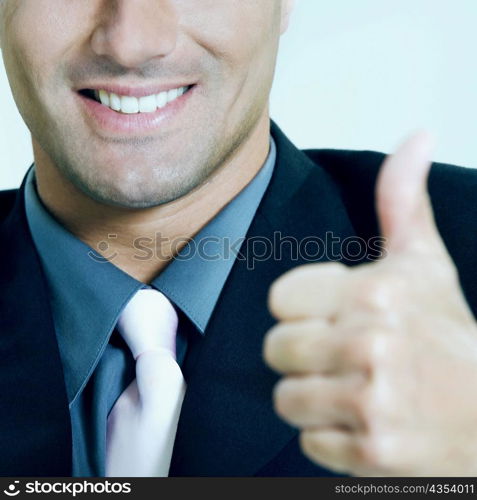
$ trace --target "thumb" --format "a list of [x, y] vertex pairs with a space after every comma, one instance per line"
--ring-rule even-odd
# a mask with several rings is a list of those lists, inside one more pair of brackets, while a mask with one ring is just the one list
[[428, 133], [423, 131], [413, 135], [400, 146], [394, 155], [388, 157], [381, 168], [377, 184], [377, 211], [382, 232], [386, 240], [387, 249], [391, 252], [412, 250], [425, 251], [443, 245], [434, 220], [432, 208], [427, 190], [427, 180], [431, 164], [431, 154], [433, 150], [433, 140]]

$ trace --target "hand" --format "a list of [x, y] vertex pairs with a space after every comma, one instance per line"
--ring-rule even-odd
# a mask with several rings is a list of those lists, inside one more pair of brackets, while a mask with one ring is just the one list
[[382, 167], [377, 186], [377, 210], [383, 235], [386, 239], [386, 257], [379, 261], [352, 268], [336, 263], [312, 264], [296, 268], [278, 279], [273, 285], [270, 294], [270, 309], [279, 322], [267, 335], [264, 346], [264, 357], [269, 366], [286, 376], [275, 387], [274, 396], [276, 412], [289, 423], [299, 428], [302, 451], [312, 460], [340, 473], [369, 476], [477, 475], [477, 329], [475, 320], [462, 293], [456, 269], [436, 228], [426, 187], [429, 168], [430, 141], [424, 133], [407, 141]]

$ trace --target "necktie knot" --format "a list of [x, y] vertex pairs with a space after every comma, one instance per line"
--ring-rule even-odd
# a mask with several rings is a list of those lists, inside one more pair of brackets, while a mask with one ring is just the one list
[[117, 324], [117, 329], [126, 342], [136, 360], [143, 352], [154, 350], [166, 350], [176, 359], [176, 337], [178, 322], [178, 316], [173, 306], [164, 294], [154, 289], [140, 289], [128, 303], [121, 314]]

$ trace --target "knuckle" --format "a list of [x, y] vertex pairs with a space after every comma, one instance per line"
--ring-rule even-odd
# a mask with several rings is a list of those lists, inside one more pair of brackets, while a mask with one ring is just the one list
[[268, 333], [265, 339], [264, 346], [264, 357], [269, 365], [278, 370], [288, 370], [297, 365], [303, 359], [306, 354], [306, 344], [300, 336], [297, 328], [287, 324], [276, 324]]
[[334, 274], [338, 275], [340, 274], [344, 274], [350, 270], [343, 263], [337, 262], [324, 262], [311, 264], [309, 266], [314, 269], [318, 272], [321, 272], [329, 274]]
[[364, 401], [361, 395], [361, 390], [360, 393], [350, 398], [348, 402], [348, 406], [349, 410], [356, 418], [356, 420], [360, 423], [363, 428], [365, 428], [370, 413], [366, 401]]
[[289, 367], [295, 371], [305, 371], [305, 362], [307, 357], [307, 353], [306, 342], [296, 338], [297, 339], [288, 338], [284, 343], [284, 347], [286, 350], [287, 363]]
[[375, 377], [379, 375], [388, 365], [391, 356], [393, 352], [393, 347], [395, 343], [393, 335], [383, 330], [371, 330], [364, 338], [364, 364], [369, 374]]
[[279, 319], [281, 318], [283, 308], [286, 304], [287, 286], [287, 276], [283, 276], [279, 278], [271, 285], [268, 296], [268, 307], [270, 311], [273, 316]]
[[278, 323], [269, 330], [266, 335], [264, 340], [263, 347], [263, 356], [265, 360], [268, 364], [274, 368], [278, 368], [280, 363], [283, 340], [284, 332], [285, 328], [283, 324]]
[[327, 339], [328, 326], [325, 322], [318, 320], [313, 321], [285, 322], [277, 324], [268, 332], [264, 340], [263, 351], [263, 355], [266, 362], [277, 371], [293, 373], [309, 373], [318, 370], [322, 365], [320, 354], [326, 348], [327, 344], [323, 345], [323, 339]]
[[446, 282], [456, 287], [460, 287], [460, 278], [459, 273], [455, 265], [451, 262], [445, 262], [438, 266], [436, 265], [434, 270], [436, 277], [440, 278], [441, 281]]
[[318, 432], [310, 431], [302, 431], [299, 436], [299, 441], [300, 447], [305, 455], [313, 459], [320, 455], [322, 447], [322, 443]]
[[308, 415], [314, 412], [315, 408], [315, 400], [312, 394], [306, 391], [296, 391], [290, 399], [293, 407], [297, 412], [304, 415]]
[[277, 414], [284, 418], [289, 418], [296, 413], [306, 411], [310, 403], [308, 396], [302, 389], [299, 383], [295, 379], [286, 378], [277, 383], [274, 390], [273, 397], [275, 410]]
[[364, 277], [360, 280], [356, 289], [356, 294], [355, 299], [356, 305], [362, 309], [372, 311], [380, 311], [395, 307], [397, 302], [402, 298], [403, 281], [402, 277], [390, 272], [381, 272], [371, 276]]
[[270, 288], [268, 298], [268, 303], [269, 309], [273, 316], [279, 319], [285, 317], [284, 312], [288, 311], [291, 295], [296, 300], [296, 294], [300, 292], [304, 287], [302, 286], [306, 281], [309, 275], [310, 269], [313, 265], [303, 265], [294, 268], [282, 275], [273, 282]]
[[387, 340], [386, 335], [378, 331], [371, 331], [363, 336], [361, 347], [360, 346], [362, 359], [368, 371], [374, 374], [382, 365], [383, 358], [385, 356]]
[[350, 400], [350, 408], [359, 423], [361, 428], [368, 432], [372, 430], [381, 428], [384, 421], [384, 413], [378, 396], [373, 383], [369, 383], [365, 388], [360, 391], [356, 391], [354, 396]]
[[268, 306], [272, 315], [278, 319], [302, 317], [310, 309], [313, 302], [315, 292], [320, 289], [320, 280], [326, 283], [332, 278], [348, 271], [345, 265], [338, 263], [315, 263], [298, 266], [287, 272], [274, 281], [269, 289], [268, 300]]
[[286, 380], [280, 380], [275, 386], [273, 392], [273, 400], [275, 412], [280, 416], [283, 417], [287, 415], [289, 406]]
[[356, 460], [364, 473], [377, 472], [391, 472], [393, 468], [393, 464], [396, 452], [393, 445], [393, 441], [387, 433], [383, 432], [375, 432], [367, 435], [361, 438], [356, 448]]
[[369, 376], [374, 375], [380, 371], [385, 365], [392, 347], [391, 346], [392, 342], [389, 335], [384, 331], [376, 329], [377, 330], [370, 330], [365, 333], [358, 333], [346, 342], [344, 348], [344, 355], [347, 359], [354, 360]]
[[325, 463], [337, 473], [349, 473], [352, 469], [352, 451], [348, 452], [348, 447], [344, 448], [337, 447], [336, 444], [330, 441], [329, 437], [324, 439], [320, 430], [303, 430], [299, 436], [299, 445], [303, 454], [316, 463]]
[[282, 332], [282, 335], [280, 341], [282, 352], [291, 364], [294, 364], [302, 359], [306, 353], [305, 344], [303, 340], [297, 332], [287, 331], [289, 332]]

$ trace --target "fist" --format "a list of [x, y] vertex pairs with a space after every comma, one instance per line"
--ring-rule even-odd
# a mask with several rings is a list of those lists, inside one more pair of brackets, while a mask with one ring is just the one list
[[379, 261], [351, 268], [335, 263], [312, 264], [296, 268], [278, 279], [270, 289], [269, 308], [279, 323], [267, 333], [264, 345], [264, 357], [269, 366], [283, 375], [274, 392], [275, 409], [279, 416], [300, 429], [300, 442], [303, 452], [312, 460], [339, 473], [368, 476], [422, 476], [477, 475], [477, 326], [461, 290], [457, 272], [436, 228], [426, 186], [430, 162], [430, 140], [421, 133], [407, 141], [382, 167], [377, 185], [377, 210], [383, 235], [386, 240], [386, 256]]

